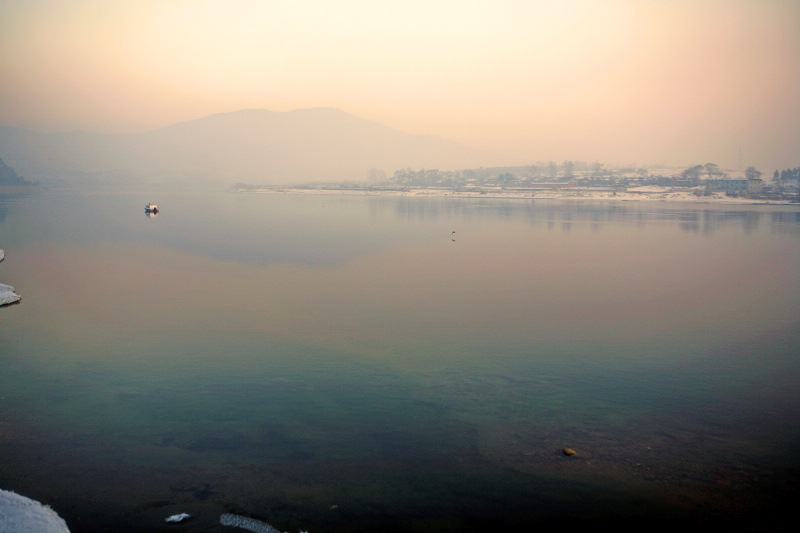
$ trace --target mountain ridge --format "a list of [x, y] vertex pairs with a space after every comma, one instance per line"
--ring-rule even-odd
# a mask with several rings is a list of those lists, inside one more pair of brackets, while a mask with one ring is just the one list
[[184, 183], [188, 182], [230, 184], [241, 182], [260, 184], [286, 184], [336, 180], [359, 181], [365, 179], [370, 169], [380, 169], [390, 175], [400, 168], [436, 168], [450, 170], [491, 164], [492, 156], [439, 137], [406, 133], [380, 123], [361, 118], [336, 108], [319, 107], [280, 112], [263, 109], [247, 109], [218, 113], [173, 124], [141, 133], [105, 134], [82, 132], [44, 133], [18, 128], [0, 127], [0, 155], [27, 175], [44, 182], [57, 179], [66, 183], [115, 182]]

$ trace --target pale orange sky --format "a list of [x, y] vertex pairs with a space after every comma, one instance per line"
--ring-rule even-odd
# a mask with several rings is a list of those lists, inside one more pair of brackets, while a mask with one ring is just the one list
[[509, 165], [567, 159], [609, 163], [688, 166], [713, 161], [729, 169], [751, 165], [765, 172], [800, 164], [800, 2], [792, 0], [654, 0], [624, 1], [404, 0], [400, 1], [348, 0], [184, 0], [0, 0], [0, 125], [51, 131], [137, 132], [245, 107], [282, 111], [310, 107], [332, 107], [412, 133], [437, 135], [497, 154]]

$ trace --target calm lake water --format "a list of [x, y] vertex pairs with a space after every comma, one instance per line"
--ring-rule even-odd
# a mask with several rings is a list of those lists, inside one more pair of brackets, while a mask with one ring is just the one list
[[[689, 206], [669, 203], [520, 201], [240, 194], [219, 191], [46, 191], [27, 197], [0, 197], [0, 247], [6, 250], [0, 282], [15, 286], [23, 302], [0, 309], [0, 486], [51, 505], [74, 532], [235, 531], [218, 525], [220, 513], [232, 512], [266, 521], [282, 531], [339, 532], [528, 531], [537, 526], [611, 524], [624, 529], [714, 525], [779, 529], [800, 494], [800, 212], [797, 206]], [[167, 527], [163, 518], [183, 511], [195, 516], [188, 523]], [[149, 200], [163, 209], [153, 219], [142, 212]]]

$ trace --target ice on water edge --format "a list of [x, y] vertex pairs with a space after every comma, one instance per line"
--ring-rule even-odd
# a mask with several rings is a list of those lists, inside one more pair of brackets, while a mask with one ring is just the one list
[[[281, 533], [279, 530], [264, 522], [254, 519], [234, 514], [226, 513], [220, 516], [220, 523], [225, 526], [229, 526], [236, 527], [250, 531], [254, 533]], [[304, 533], [308, 532], [300, 532]]]

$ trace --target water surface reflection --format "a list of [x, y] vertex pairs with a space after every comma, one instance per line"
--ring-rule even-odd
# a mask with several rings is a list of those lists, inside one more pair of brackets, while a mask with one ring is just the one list
[[[21, 202], [4, 203], [3, 247], [14, 252], [2, 266], [2, 274], [25, 294], [24, 302], [0, 316], [0, 425], [0, 485], [53, 505], [75, 531], [157, 531], [172, 511], [192, 510], [199, 530], [215, 531], [220, 512], [241, 511], [285, 530], [338, 531], [528, 531], [533, 527], [605, 521], [642, 527], [656, 520], [775, 526], [780, 505], [797, 495], [798, 410], [800, 274], [800, 218], [789, 208], [743, 207], [685, 208], [671, 205], [188, 193], [159, 194], [159, 218], [141, 218], [142, 193], [49, 193]], [[569, 459], [559, 452], [566, 445], [579, 451]]]

